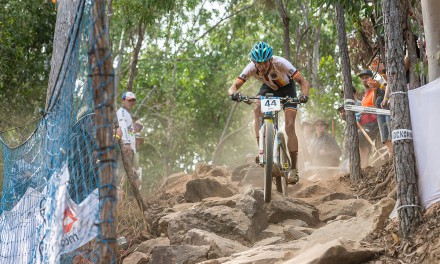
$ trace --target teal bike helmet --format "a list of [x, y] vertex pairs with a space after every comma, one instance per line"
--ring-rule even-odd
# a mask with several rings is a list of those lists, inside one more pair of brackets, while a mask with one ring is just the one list
[[258, 43], [254, 45], [250, 53], [250, 57], [252, 61], [259, 62], [264, 62], [268, 61], [272, 58], [273, 54], [272, 47], [270, 47], [267, 43], [263, 42], [258, 42]]

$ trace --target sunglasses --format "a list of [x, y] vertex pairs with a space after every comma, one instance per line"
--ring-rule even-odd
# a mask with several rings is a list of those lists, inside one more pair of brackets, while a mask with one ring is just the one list
[[130, 99], [126, 101], [130, 102], [135, 102], [137, 100], [135, 99]]

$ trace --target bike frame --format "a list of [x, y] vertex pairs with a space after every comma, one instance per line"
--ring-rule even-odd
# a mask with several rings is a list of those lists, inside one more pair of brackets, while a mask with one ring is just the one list
[[260, 121], [259, 138], [259, 161], [260, 165], [265, 166], [266, 162], [264, 150], [264, 139], [265, 141], [264, 135], [267, 124], [269, 123], [273, 124], [274, 128], [274, 133], [275, 137], [273, 149], [273, 162], [280, 168], [284, 168], [285, 170], [289, 170], [292, 164], [279, 164], [279, 160], [278, 156], [282, 153], [278, 153], [278, 149], [277, 146], [281, 143], [277, 136], [279, 131], [278, 124], [278, 111], [272, 111], [270, 112], [264, 112], [262, 117], [263, 121]]
[[287, 182], [288, 172], [291, 166], [289, 156], [287, 150], [287, 146], [284, 133], [279, 131], [278, 124], [278, 112], [281, 111], [282, 101], [297, 103], [299, 103], [297, 98], [283, 97], [275, 97], [271, 94], [266, 94], [266, 96], [258, 97], [240, 97], [241, 101], [251, 104], [253, 99], [264, 100], [265, 105], [260, 105], [263, 116], [260, 120], [259, 139], [259, 149], [258, 162], [264, 169], [264, 202], [270, 202], [272, 185], [274, 180], [277, 191], [286, 196], [288, 191]]

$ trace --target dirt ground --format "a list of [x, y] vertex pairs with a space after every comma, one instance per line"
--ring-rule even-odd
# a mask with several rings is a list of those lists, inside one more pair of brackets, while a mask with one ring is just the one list
[[[403, 239], [399, 236], [398, 229], [398, 219], [393, 220], [389, 219], [385, 229], [372, 233], [368, 238], [363, 241], [366, 246], [382, 248], [383, 252], [375, 257], [377, 258], [365, 263], [370, 264], [411, 264], [427, 264], [440, 263], [440, 204], [435, 204], [425, 212], [423, 212], [422, 223], [415, 235], [409, 239]], [[358, 183], [352, 183], [348, 174], [339, 179], [348, 184], [359, 197], [369, 200], [373, 203], [385, 197], [390, 197], [396, 200], [396, 180], [392, 161], [389, 161], [377, 168], [369, 167], [362, 171], [362, 180]]]
[[[363, 241], [364, 246], [381, 248], [384, 250], [372, 260], [365, 263], [368, 264], [408, 264], [412, 263], [417, 264], [425, 264], [440, 263], [440, 211], [439, 213], [440, 205], [438, 204], [433, 206], [423, 214], [423, 221], [416, 234], [410, 239], [401, 239], [398, 233], [398, 220], [389, 219], [385, 229], [373, 233]], [[349, 174], [334, 179], [337, 181], [342, 182], [350, 187], [353, 192], [360, 198], [366, 199], [374, 203], [385, 197], [390, 197], [396, 200], [396, 182], [392, 160], [377, 168], [370, 167], [362, 170], [362, 180], [357, 183], [351, 182]], [[157, 234], [150, 234], [144, 228], [144, 220], [134, 200], [126, 200], [119, 207], [119, 212], [120, 218], [118, 228], [118, 236], [126, 238], [128, 242], [124, 247], [120, 247], [119, 256], [120, 260], [132, 252], [134, 249], [131, 245], [137, 244], [152, 237], [157, 236]], [[169, 193], [162, 193], [160, 197], [150, 197], [147, 202], [152, 211], [150, 213], [159, 217], [163, 214], [162, 209], [173, 205], [184, 197], [176, 197]], [[154, 219], [148, 225], [153, 225], [157, 224]]]

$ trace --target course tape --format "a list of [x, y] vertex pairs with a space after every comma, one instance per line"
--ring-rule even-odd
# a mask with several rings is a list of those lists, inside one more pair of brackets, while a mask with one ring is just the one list
[[391, 114], [390, 110], [386, 109], [375, 108], [373, 107], [368, 107], [352, 105], [345, 104], [344, 107], [345, 110], [358, 112], [365, 113], [383, 115], [391, 115]]

